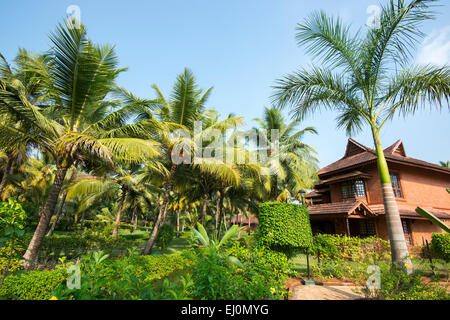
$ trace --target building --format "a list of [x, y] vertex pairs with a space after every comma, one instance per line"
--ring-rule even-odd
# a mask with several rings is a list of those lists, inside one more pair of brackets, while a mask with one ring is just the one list
[[[389, 239], [377, 166], [375, 150], [367, 147], [350, 138], [343, 158], [319, 170], [320, 182], [315, 185], [315, 190], [304, 197], [309, 204], [309, 211], [313, 233], [343, 234], [364, 237], [374, 235], [387, 240]], [[425, 239], [430, 241], [432, 233], [444, 231], [419, 215], [414, 211], [417, 206], [422, 206], [449, 225], [450, 219], [450, 196], [445, 189], [450, 187], [450, 169], [416, 159], [407, 156], [402, 141], [398, 141], [384, 151], [390, 172], [393, 188], [400, 214], [406, 239], [409, 245], [422, 245]]]

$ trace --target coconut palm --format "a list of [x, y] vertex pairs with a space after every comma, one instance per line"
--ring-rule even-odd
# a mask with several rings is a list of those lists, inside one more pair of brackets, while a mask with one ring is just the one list
[[112, 238], [117, 238], [122, 214], [125, 210], [132, 207], [135, 208], [146, 206], [145, 201], [150, 201], [151, 196], [139, 179], [138, 171], [139, 167], [135, 168], [126, 168], [115, 166], [115, 167], [96, 175], [80, 175], [68, 188], [67, 199], [83, 196], [84, 200], [80, 206], [80, 210], [85, 211], [97, 201], [101, 199], [105, 199], [118, 200], [119, 203], [115, 217], [114, 228], [112, 234]]
[[[160, 141], [163, 147], [165, 158], [161, 160], [169, 169], [163, 187], [164, 193], [158, 216], [154, 224], [152, 232], [144, 250], [144, 254], [149, 254], [155, 242], [160, 227], [166, 218], [169, 196], [172, 190], [178, 166], [191, 165], [197, 166], [207, 172], [215, 172], [217, 165], [200, 163], [194, 164], [191, 157], [198, 152], [194, 151], [201, 149], [200, 144], [196, 145], [196, 140], [194, 134], [195, 122], [201, 123], [210, 112], [205, 107], [211, 92], [212, 87], [205, 91], [198, 88], [194, 75], [189, 69], [185, 69], [183, 73], [178, 76], [175, 82], [170, 99], [166, 99], [156, 85], [152, 85], [158, 97], [154, 102], [156, 106], [154, 112], [161, 122], [171, 125], [177, 124], [183, 132], [178, 131], [171, 134], [165, 134], [161, 131]], [[219, 130], [236, 126], [242, 123], [242, 119], [233, 117], [221, 121], [208, 128], [204, 129], [200, 135], [205, 135], [208, 130], [218, 129]], [[174, 158], [179, 158], [174, 162]]]
[[[55, 178], [44, 206], [37, 227], [24, 256], [24, 268], [30, 269], [36, 266], [39, 249], [54, 211], [67, 172], [74, 163], [84, 164], [92, 159], [103, 159], [111, 163], [115, 161], [132, 162], [144, 161], [158, 153], [157, 143], [150, 140], [151, 121], [135, 123], [126, 123], [130, 112], [130, 107], [106, 113], [107, 106], [114, 106], [114, 102], [109, 102], [108, 97], [114, 88], [117, 75], [123, 70], [117, 68], [118, 62], [113, 47], [94, 45], [87, 37], [85, 27], [74, 28], [70, 21], [65, 24], [60, 24], [50, 38], [53, 45], [47, 55], [48, 59], [36, 60], [30, 55], [21, 66], [28, 70], [42, 86], [43, 93], [38, 101], [26, 95], [26, 86], [18, 79], [2, 78], [2, 89], [0, 89], [0, 113], [9, 119], [0, 121], [0, 143], [6, 148], [13, 148], [17, 144], [31, 143], [41, 150], [49, 153], [56, 162]], [[0, 59], [3, 74], [12, 68], [4, 59]], [[25, 128], [8, 126], [8, 123], [25, 123]], [[101, 113], [97, 113], [100, 105], [104, 106]]]
[[301, 118], [322, 108], [337, 111], [337, 126], [345, 129], [349, 135], [362, 130], [365, 124], [370, 128], [375, 146], [391, 246], [392, 262], [402, 265], [406, 264], [408, 273], [413, 271], [406, 244], [398, 209], [393, 192], [388, 168], [380, 138], [380, 132], [384, 125], [397, 114], [405, 115], [412, 114], [428, 102], [441, 107], [448, 103], [450, 91], [450, 70], [448, 66], [441, 67], [429, 65], [420, 66], [412, 64], [414, 46], [423, 35], [421, 26], [424, 21], [433, 17], [432, 6], [435, 2], [423, 0], [414, 0], [407, 4], [403, 0], [391, 1], [381, 8], [380, 22], [378, 28], [369, 28], [362, 37], [360, 32], [352, 37], [350, 27], [343, 24], [341, 20], [328, 17], [324, 12], [314, 14], [297, 28], [297, 38], [299, 45], [305, 45], [309, 52], [322, 59], [323, 67], [316, 66], [309, 69], [302, 69], [279, 80], [274, 97], [281, 107], [290, 104], [296, 117]]
[[271, 178], [271, 187], [270, 199], [277, 199], [281, 193], [284, 195], [296, 195], [302, 190], [312, 188], [314, 183], [317, 179], [317, 173], [318, 168], [317, 163], [318, 161], [315, 156], [315, 150], [309, 145], [303, 142], [303, 139], [306, 134], [317, 134], [315, 127], [309, 127], [299, 130], [300, 119], [296, 119], [287, 124], [280, 110], [274, 107], [270, 108], [265, 107], [263, 119], [258, 118], [254, 119], [260, 126], [254, 130], [265, 133], [258, 136], [264, 141], [259, 140], [259, 147], [267, 145], [269, 157], [273, 153], [271, 144], [272, 138], [272, 130], [278, 130], [278, 151], [277, 158], [272, 161], [271, 166], [275, 169]]

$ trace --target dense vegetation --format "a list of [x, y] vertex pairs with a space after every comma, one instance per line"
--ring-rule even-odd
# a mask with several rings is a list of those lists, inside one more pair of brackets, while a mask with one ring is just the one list
[[[117, 76], [123, 72], [113, 46], [95, 44], [84, 26], [75, 27], [71, 21], [60, 23], [50, 37], [50, 48], [42, 54], [20, 49], [13, 62], [0, 56], [0, 299], [285, 299], [289, 296], [285, 285], [287, 278], [299, 275], [291, 258], [306, 247], [318, 258], [312, 273], [319, 278], [333, 277], [364, 281], [369, 264], [383, 265], [380, 290], [366, 294], [380, 298], [448, 298], [439, 286], [426, 294], [431, 287], [424, 284], [418, 274], [406, 275], [388, 264], [390, 257], [398, 264], [406, 246], [394, 247], [382, 240], [319, 235], [312, 237], [307, 208], [298, 204], [304, 191], [312, 188], [317, 179], [317, 162], [315, 150], [305, 142], [308, 134], [318, 134], [312, 126], [302, 127], [302, 116], [321, 106], [339, 109], [338, 124], [351, 133], [362, 128], [364, 120], [371, 127], [378, 156], [381, 181], [391, 186], [378, 132], [396, 112], [410, 113], [416, 110], [422, 100], [443, 104], [450, 94], [449, 67], [399, 68], [399, 73], [391, 75], [387, 67], [409, 57], [403, 43], [411, 44], [420, 34], [414, 31], [429, 14], [426, 2], [417, 0], [406, 7], [402, 0], [383, 9], [381, 29], [369, 31], [365, 40], [348, 37], [348, 30], [323, 14], [315, 15], [299, 28], [298, 39], [332, 64], [323, 69], [303, 70], [282, 80], [277, 88], [273, 107], [265, 108], [255, 128], [244, 131], [244, 118], [233, 114], [221, 115], [207, 104], [213, 90], [200, 88], [192, 71], [186, 68], [176, 78], [171, 92], [165, 94], [154, 84], [154, 99], [144, 99], [117, 85]], [[433, 250], [448, 262], [448, 236], [433, 236]], [[299, 117], [287, 121], [278, 107], [289, 103]], [[252, 235], [251, 220], [259, 217], [259, 229]], [[399, 210], [391, 206], [386, 214], [396, 217]], [[412, 268], [409, 255], [402, 267]]]

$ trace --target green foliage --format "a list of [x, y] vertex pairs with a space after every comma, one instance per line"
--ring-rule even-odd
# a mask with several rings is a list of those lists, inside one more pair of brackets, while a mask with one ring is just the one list
[[286, 279], [293, 274], [287, 258], [283, 253], [276, 252], [266, 248], [248, 246], [245, 240], [240, 241], [235, 241], [228, 249], [212, 250], [211, 248], [201, 249], [198, 253], [198, 257], [193, 268], [193, 279], [194, 285], [192, 291], [192, 296], [197, 299], [247, 299], [251, 300], [272, 299], [282, 299], [287, 296], [287, 292], [284, 286]]
[[169, 246], [170, 242], [174, 239], [175, 235], [175, 231], [174, 231], [172, 226], [168, 224], [165, 224], [160, 227], [156, 240], [156, 242], [160, 250], [164, 250]]
[[339, 258], [350, 260], [356, 260], [373, 255], [389, 253], [389, 242], [376, 237], [368, 237], [364, 238], [354, 237], [349, 237], [344, 235], [324, 234], [318, 234], [313, 236], [313, 245], [311, 248], [311, 253], [318, 255], [323, 258], [328, 258], [332, 259]]
[[291, 255], [297, 250], [311, 247], [312, 243], [312, 233], [310, 225], [309, 215], [306, 207], [298, 205], [285, 203], [262, 203], [259, 208], [258, 240], [260, 244], [285, 253]]
[[316, 255], [319, 262], [311, 268], [315, 277], [323, 278], [354, 279], [361, 279], [365, 278], [368, 265], [384, 263], [390, 259], [389, 243], [387, 241], [374, 237], [361, 238], [357, 237], [351, 237], [339, 235], [318, 234], [313, 237], [313, 245], [311, 248], [311, 253]]
[[119, 259], [110, 259], [109, 256], [100, 251], [95, 252], [83, 257], [80, 265], [81, 273], [80, 289], [68, 289], [66, 283], [62, 283], [53, 293], [59, 299], [79, 300], [102, 299], [188, 299], [188, 293], [192, 283], [189, 275], [177, 277], [176, 282], [169, 281], [168, 277], [176, 271], [180, 272], [190, 266], [192, 254], [186, 252], [169, 255], [138, 256], [130, 249], [130, 256], [124, 256]]
[[60, 256], [65, 256], [70, 259], [79, 257], [86, 254], [92, 250], [102, 250], [107, 252], [112, 255], [116, 255], [125, 252], [127, 248], [132, 247], [141, 242], [141, 239], [129, 239], [126, 237], [119, 236], [118, 238], [112, 238], [109, 234], [105, 234], [87, 229], [83, 232], [73, 233], [69, 235], [53, 235], [49, 237], [45, 237], [43, 240], [40, 252], [40, 256], [48, 259], [53, 257], [56, 261]]
[[173, 273], [173, 272], [182, 270], [190, 266], [193, 262], [189, 259], [193, 257], [186, 252], [182, 252], [169, 255], [157, 255], [135, 256], [130, 258], [129, 262], [137, 267], [135, 272], [136, 276], [148, 281], [157, 279], [161, 279]]
[[433, 233], [432, 236], [432, 249], [436, 254], [447, 262], [449, 262], [450, 260], [450, 233]]
[[25, 223], [27, 216], [21, 205], [16, 201], [8, 198], [8, 202], [0, 202], [0, 230], [3, 236], [11, 236], [18, 232], [23, 235], [19, 230], [23, 230], [25, 227]]
[[225, 245], [236, 236], [239, 232], [243, 230], [243, 228], [239, 228], [237, 225], [233, 225], [222, 237], [220, 241], [216, 241], [213, 237], [211, 240], [206, 230], [201, 223], [197, 223], [198, 230], [194, 228], [191, 231], [191, 236], [193, 239], [193, 243], [197, 241], [205, 248], [212, 251], [218, 251], [221, 247]]
[[0, 269], [1, 273], [0, 288], [2, 287], [9, 272], [17, 270], [21, 268], [21, 263], [19, 259], [21, 258], [23, 249], [17, 243], [24, 237], [25, 231], [24, 229], [26, 224], [27, 216], [21, 205], [16, 201], [8, 198], [8, 202], [4, 202], [0, 203]]
[[0, 297], [3, 299], [26, 300], [46, 300], [52, 297], [52, 292], [66, 277], [66, 269], [50, 270], [40, 270], [32, 271], [16, 275], [12, 275], [6, 278], [4, 283], [0, 291]]
[[381, 278], [380, 289], [370, 290], [366, 287], [363, 291], [367, 297], [371, 298], [387, 300], [450, 300], [450, 294], [446, 293], [447, 289], [443, 286], [439, 286], [433, 283], [425, 284], [419, 275], [415, 274], [407, 275], [402, 268], [393, 268], [388, 264], [386, 264], [381, 267]]
[[25, 251], [24, 247], [16, 243], [11, 251], [12, 242], [10, 241], [4, 244], [6, 245], [0, 248], [0, 270], [4, 270], [8, 269], [8, 272], [16, 271], [22, 269], [21, 257], [22, 257]]

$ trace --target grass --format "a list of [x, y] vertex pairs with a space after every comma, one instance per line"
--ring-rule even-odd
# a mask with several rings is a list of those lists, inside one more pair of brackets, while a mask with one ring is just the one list
[[[307, 259], [306, 254], [301, 253], [292, 258], [291, 261], [294, 265], [293, 269], [299, 273], [299, 275], [307, 275]], [[310, 269], [311, 269], [313, 265], [317, 265], [318, 261], [317, 262], [317, 257], [309, 255], [309, 259]]]

